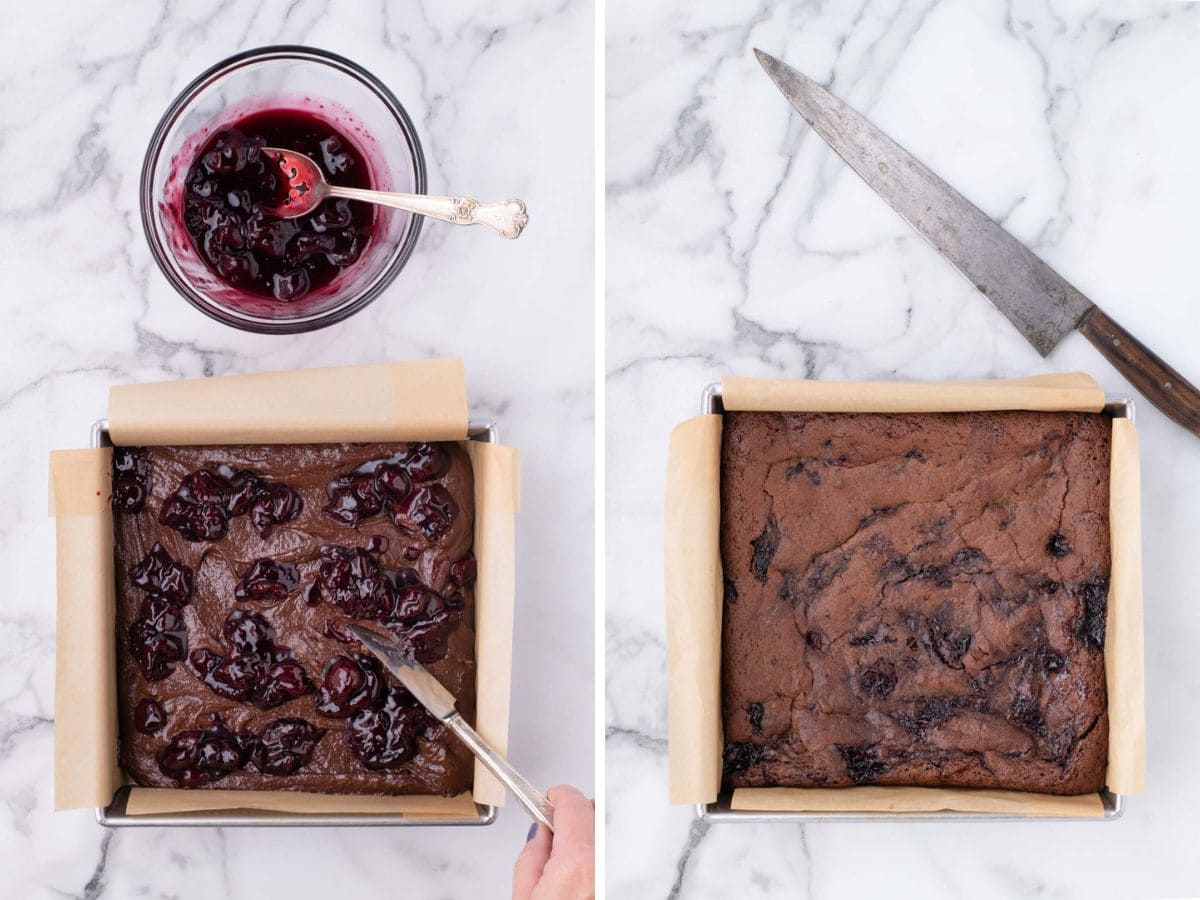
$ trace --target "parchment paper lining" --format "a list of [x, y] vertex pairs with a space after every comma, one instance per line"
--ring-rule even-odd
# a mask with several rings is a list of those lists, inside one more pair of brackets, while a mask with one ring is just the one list
[[666, 630], [669, 665], [669, 787], [671, 803], [695, 803], [703, 796], [715, 799], [721, 776], [722, 740], [720, 721], [720, 692], [722, 596], [719, 538], [720, 513], [719, 496], [720, 452], [722, 422], [720, 415], [706, 415], [684, 422], [674, 430], [669, 451], [665, 528], [667, 604]]
[[[486, 515], [477, 515], [474, 548], [478, 570], [475, 594], [476, 612], [476, 731], [502, 755], [507, 755], [515, 575], [515, 550], [514, 519], [517, 508], [515, 479], [518, 463], [517, 452], [512, 448], [481, 442], [465, 442], [474, 469], [476, 510], [486, 510]], [[503, 806], [507, 795], [506, 788], [476, 759], [472, 794], [478, 803]]]
[[1105, 649], [1109, 723], [1109, 753], [1107, 779], [1109, 790], [1122, 794], [1141, 794], [1145, 788], [1145, 726], [1139, 446], [1135, 427], [1128, 419], [1113, 419], [1112, 461], [1110, 481], [1111, 563], [1109, 599], [1107, 608]]
[[151, 815], [185, 811], [212, 812], [234, 809], [260, 810], [298, 814], [403, 814], [406, 819], [437, 818], [472, 818], [479, 815], [471, 795], [466, 793], [450, 798], [431, 796], [384, 797], [348, 795], [336, 796], [337, 809], [330, 809], [331, 795], [299, 792], [215, 791], [198, 791], [164, 788], [133, 788], [127, 801], [126, 812], [130, 815]]
[[837, 789], [821, 788], [804, 789], [790, 788], [746, 788], [734, 790], [731, 802], [731, 809], [748, 811], [813, 812], [884, 812], [907, 813], [947, 811], [1029, 816], [1076, 817], [1103, 817], [1104, 811], [1099, 794], [1058, 796], [1012, 791], [939, 788], [914, 788], [864, 786]]
[[118, 769], [116, 732], [115, 587], [111, 506], [111, 448], [52, 452], [50, 463], [51, 500], [56, 511], [57, 630], [55, 702], [55, 808], [107, 805], [122, 779]]
[[[719, 546], [719, 470], [721, 416], [708, 414], [686, 421], [673, 431], [669, 455], [666, 506], [666, 597], [670, 710], [668, 759], [671, 803], [709, 803], [716, 799], [720, 786], [721, 725], [719, 683], [722, 597]], [[1123, 795], [1141, 792], [1144, 782], [1144, 691], [1140, 565], [1140, 508], [1136, 433], [1128, 420], [1114, 420], [1111, 484], [1112, 567], [1105, 652], [1110, 721], [1108, 787]], [[725, 410], [784, 411], [929, 412], [1017, 409], [1059, 411], [1100, 411], [1104, 404], [1103, 392], [1090, 376], [1078, 373], [1007, 381], [922, 383], [841, 383], [726, 378], [721, 385]], [[1104, 815], [1098, 794], [1071, 799], [1019, 792], [952, 789], [863, 787], [842, 789], [769, 788], [733, 791], [732, 808], [789, 811], [841, 810], [914, 812], [942, 809], [972, 812], [1041, 815]]]
[[[289, 423], [277, 415], [244, 427], [237, 440], [267, 443], [361, 440], [460, 440], [467, 431], [462, 369], [459, 361], [430, 361], [225, 378], [212, 388], [189, 382], [124, 387], [115, 420], [124, 425], [120, 438], [109, 426], [115, 442], [168, 444], [232, 442], [221, 426], [170, 414], [176, 385], [188, 402], [200, 397], [199, 408], [219, 409], [222, 401], [249, 409], [297, 408], [288, 398], [303, 394], [306, 419]], [[58, 623], [55, 747], [55, 800], [57, 809], [107, 805], [124, 779], [116, 765], [117, 733], [113, 540], [110, 503], [111, 449], [51, 452], [51, 509], [57, 517]], [[477, 729], [502, 752], [507, 744], [514, 580], [514, 521], [519, 460], [513, 448], [473, 441], [466, 444], [475, 470], [476, 517], [474, 550], [480, 567], [476, 590]], [[398, 813], [435, 818], [476, 815], [470, 800], [502, 806], [506, 795], [501, 785], [477, 764], [472, 794], [455, 797], [369, 797], [288, 792], [196, 791], [134, 787], [126, 809], [131, 815], [240, 808], [309, 813]], [[368, 430], [350, 424], [351, 437], [331, 431], [312, 411], [335, 413], [346, 393], [376, 402], [351, 407], [371, 424]], [[336, 413], [339, 424], [346, 424], [344, 407]]]
[[460, 440], [466, 437], [468, 417], [463, 368], [460, 360], [430, 360], [384, 364], [299, 370], [116, 386], [109, 393], [109, 432], [115, 445], [365, 442], [369, 441]]
[[722, 398], [726, 409], [752, 411], [835, 412], [936, 412], [1022, 410], [1100, 412], [1105, 405], [1104, 392], [1090, 376], [1082, 373], [1065, 373], [1016, 379], [939, 382], [847, 382], [804, 380], [777, 380], [730, 377], [722, 379]]

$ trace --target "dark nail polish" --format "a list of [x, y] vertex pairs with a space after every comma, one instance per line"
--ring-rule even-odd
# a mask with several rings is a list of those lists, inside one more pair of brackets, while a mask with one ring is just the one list
[[527, 836], [526, 841], [527, 843], [533, 839], [537, 832], [538, 828], [538, 823], [534, 822], [530, 827]]

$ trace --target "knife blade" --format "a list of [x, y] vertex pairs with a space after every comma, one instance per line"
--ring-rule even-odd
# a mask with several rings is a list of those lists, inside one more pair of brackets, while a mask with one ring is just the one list
[[511, 792], [534, 819], [553, 831], [553, 806], [547, 798], [522, 776], [469, 725], [457, 711], [453, 695], [397, 640], [351, 623], [346, 629], [357, 639], [381, 662], [428, 711], [446, 725], [505, 786]]
[[755, 56], [773, 82], [818, 135], [876, 192], [1003, 313], [1044, 357], [1069, 333], [1077, 329], [1158, 408], [1178, 423], [1200, 436], [1200, 392], [1019, 241], [860, 114], [810, 78], [756, 48]]

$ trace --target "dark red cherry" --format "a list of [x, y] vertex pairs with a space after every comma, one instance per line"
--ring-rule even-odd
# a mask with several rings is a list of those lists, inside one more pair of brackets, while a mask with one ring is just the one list
[[235, 610], [227, 618], [221, 631], [226, 641], [239, 653], [255, 655], [272, 653], [275, 631], [263, 616], [255, 612], [244, 610]]
[[152, 596], [143, 601], [139, 608], [138, 617], [130, 625], [128, 634], [130, 651], [148, 681], [156, 681], [168, 677], [174, 670], [174, 663], [184, 660], [187, 650], [187, 637], [181, 609], [166, 598]]
[[143, 698], [136, 706], [134, 712], [134, 724], [136, 729], [143, 734], [153, 734], [162, 728], [167, 723], [167, 715], [161, 704], [152, 698]]
[[359, 522], [362, 504], [349, 486], [331, 490], [329, 502], [322, 509], [323, 514], [338, 523], [352, 528]]
[[412, 622], [424, 616], [432, 604], [436, 608], [440, 607], [440, 596], [426, 587], [422, 586], [407, 587], [398, 593], [393, 607], [392, 616], [404, 622]]
[[391, 600], [388, 583], [376, 559], [363, 549], [337, 546], [323, 546], [321, 550], [321, 559], [319, 570], [322, 588], [331, 601], [347, 615], [353, 618], [372, 618], [386, 613], [390, 606]]
[[282, 220], [263, 212], [253, 213], [247, 220], [245, 228], [247, 247], [256, 254], [277, 259], [285, 258], [288, 245], [300, 232], [301, 228], [294, 220]]
[[216, 257], [215, 262], [218, 273], [230, 284], [237, 285], [252, 282], [258, 274], [258, 263], [252, 255], [246, 252], [239, 251], [223, 253]]
[[378, 502], [375, 479], [370, 472], [355, 472], [345, 477], [348, 485], [356, 496], [365, 502], [371, 500]]
[[228, 517], [233, 518], [248, 513], [256, 495], [263, 486], [264, 481], [258, 473], [250, 470], [234, 470], [228, 465], [222, 464], [217, 467], [217, 473], [226, 481], [225, 508]]
[[361, 668], [355, 661], [343, 656], [339, 656], [332, 659], [325, 671], [322, 690], [322, 699], [327, 698], [336, 703], [344, 703], [363, 686], [366, 677]]
[[199, 745], [204, 733], [196, 729], [177, 733], [166, 747], [157, 754], [157, 761], [160, 769], [168, 776], [179, 777], [186, 771], [195, 767], [199, 761]]
[[382, 535], [377, 535], [372, 536], [368, 541], [366, 547], [367, 551], [377, 556], [386, 552], [389, 545], [388, 539]]
[[419, 575], [414, 568], [407, 568], [399, 571], [386, 570], [384, 574], [388, 581], [393, 597], [405, 590], [412, 587], [424, 586]]
[[130, 578], [134, 585], [152, 595], [164, 597], [178, 605], [186, 605], [190, 599], [193, 587], [193, 573], [191, 568], [175, 561], [160, 543], [155, 543], [151, 550], [130, 572]]
[[281, 718], [268, 723], [259, 734], [252, 756], [255, 767], [265, 775], [278, 776], [292, 775], [308, 763], [317, 744], [327, 731], [302, 719], [294, 718]]
[[344, 268], [349, 266], [355, 262], [361, 254], [365, 246], [359, 234], [351, 230], [344, 230], [332, 233], [332, 248], [325, 255], [325, 259], [332, 265]]
[[311, 692], [313, 687], [300, 663], [293, 659], [285, 659], [270, 667], [264, 679], [260, 680], [253, 694], [252, 701], [255, 706], [264, 709], [268, 709]]
[[276, 273], [272, 277], [271, 291], [274, 297], [281, 302], [289, 302], [298, 299], [308, 293], [311, 288], [311, 282], [307, 271], [301, 268], [295, 268]]
[[456, 561], [451, 564], [449, 573], [451, 581], [459, 587], [469, 587], [474, 584], [477, 578], [477, 564], [474, 558], [469, 557]]
[[316, 257], [322, 256], [333, 250], [333, 240], [331, 234], [301, 233], [289, 245], [286, 257], [287, 261], [294, 264], [302, 263]]
[[144, 507], [148, 494], [146, 485], [140, 481], [132, 479], [115, 479], [113, 485], [113, 506], [116, 511], [130, 514], [140, 512]]
[[379, 494], [392, 500], [399, 500], [408, 496], [412, 488], [412, 480], [408, 472], [397, 464], [385, 463], [378, 466], [374, 474], [374, 481], [376, 489]]
[[152, 466], [143, 447], [117, 447], [113, 449], [112, 466], [112, 503], [114, 510], [120, 513], [135, 514], [142, 510], [149, 495]]
[[186, 769], [176, 777], [181, 788], [197, 788], [206, 783], [208, 779], [205, 774], [198, 769]]
[[170, 497], [164, 502], [159, 514], [159, 519], [161, 523], [178, 531], [182, 536], [191, 541], [214, 541], [223, 537], [227, 529], [227, 519], [221, 507], [214, 505], [206, 505], [190, 502], [177, 494]]
[[294, 659], [284, 659], [272, 666], [268, 673], [268, 678], [278, 684], [280, 689], [287, 692], [291, 696], [298, 696], [308, 691], [306, 673], [298, 661]]
[[334, 176], [343, 175], [359, 164], [355, 154], [349, 150], [344, 140], [338, 134], [332, 134], [318, 142], [325, 171]]
[[302, 500], [296, 492], [284, 484], [267, 480], [257, 473], [249, 470], [236, 471], [222, 463], [213, 471], [201, 469], [186, 476], [175, 493], [168, 498], [160, 511], [159, 518], [162, 523], [174, 528], [187, 539], [194, 541], [216, 541], [225, 535], [229, 519], [248, 513], [253, 526], [263, 538], [267, 537], [273, 525], [294, 519], [301, 512]]
[[[265, 674], [265, 664], [258, 657], [219, 656], [204, 648], [193, 652], [188, 660], [201, 671], [205, 683], [214, 693], [232, 700], [243, 701], [250, 699], [252, 692]], [[195, 665], [202, 660], [206, 670]]]
[[393, 520], [398, 527], [412, 531], [418, 531], [431, 541], [435, 541], [446, 535], [451, 529], [459, 510], [458, 505], [450, 493], [439, 484], [424, 485], [416, 490], [404, 501], [389, 507]]
[[324, 202], [312, 219], [311, 226], [314, 232], [319, 233], [343, 229], [352, 224], [353, 214], [350, 202], [344, 199], [335, 199]]
[[287, 563], [281, 563], [271, 559], [259, 559], [244, 573], [235, 589], [234, 595], [237, 600], [245, 601], [250, 600], [273, 604], [282, 601], [297, 587], [299, 576], [296, 567]]
[[382, 701], [386, 685], [380, 665], [374, 658], [356, 652], [352, 657], [336, 656], [332, 658], [326, 668], [317, 698], [316, 709], [324, 715], [337, 718], [345, 718], [378, 704]]
[[338, 476], [327, 484], [328, 503], [324, 509], [325, 515], [341, 524], [354, 527], [362, 521], [380, 513], [385, 506], [393, 508], [406, 500], [411, 494], [414, 480], [426, 480], [443, 474], [449, 468], [449, 456], [443, 448], [435, 444], [414, 444], [392, 456], [365, 462], [349, 473]]
[[199, 504], [225, 506], [229, 494], [230, 485], [227, 480], [206, 469], [202, 469], [185, 476], [176, 493]]
[[219, 715], [214, 714], [212, 727], [202, 730], [188, 730], [176, 734], [167, 746], [158, 753], [156, 759], [161, 771], [184, 787], [198, 787], [221, 779], [244, 766], [249, 760], [257, 742], [254, 736], [247, 732], [233, 732], [224, 724]]
[[338, 621], [330, 618], [326, 620], [323, 630], [323, 635], [328, 638], [335, 640], [348, 645], [358, 645], [357, 639], [347, 633]]
[[351, 483], [347, 489], [349, 495], [352, 499], [352, 507], [357, 521], [375, 516], [381, 512], [383, 506], [382, 502], [374, 490], [372, 481], [367, 480], [365, 484], [360, 480], [358, 484]]
[[374, 479], [370, 473], [356, 472], [339, 476], [328, 484], [326, 489], [329, 502], [322, 510], [327, 516], [341, 524], [353, 527], [360, 521], [378, 514], [382, 509], [382, 501], [376, 491]]
[[422, 442], [411, 445], [399, 461], [414, 482], [426, 482], [439, 478], [450, 470], [450, 456], [444, 447], [435, 443]]
[[289, 649], [276, 643], [274, 630], [260, 614], [236, 609], [225, 621], [222, 634], [229, 645], [229, 651], [223, 655], [208, 648], [198, 648], [188, 657], [191, 666], [214, 693], [233, 700], [250, 703], [261, 709], [268, 709], [311, 692], [313, 687], [300, 663], [294, 659]]
[[117, 477], [148, 477], [151, 470], [151, 464], [143, 447], [114, 447], [112, 459], [113, 474]]
[[448, 651], [448, 644], [461, 619], [461, 613], [458, 609], [446, 608], [430, 617], [403, 627], [402, 634], [411, 647], [414, 657], [422, 663], [429, 664], [443, 659]]
[[201, 647], [193, 650], [188, 656], [188, 661], [191, 666], [203, 676], [209, 672], [219, 664], [224, 657], [208, 648]]
[[300, 495], [283, 483], [262, 484], [256, 493], [249, 512], [251, 523], [259, 534], [264, 537], [268, 536], [273, 526], [293, 520], [300, 514], [303, 505]]
[[419, 662], [430, 663], [442, 659], [448, 651], [449, 640], [461, 621], [465, 603], [462, 595], [452, 591], [442, 596], [421, 586], [402, 593], [405, 603], [397, 602], [394, 616], [381, 620], [410, 650]]
[[417, 737], [428, 724], [429, 718], [424, 709], [413, 705], [411, 695], [402, 690], [389, 693], [382, 707], [359, 712], [351, 719], [348, 734], [350, 749], [367, 769], [382, 770], [396, 768], [414, 758], [417, 753]]

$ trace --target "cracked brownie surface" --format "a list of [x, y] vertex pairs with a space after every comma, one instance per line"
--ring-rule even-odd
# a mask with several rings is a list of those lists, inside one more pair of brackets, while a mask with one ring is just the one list
[[821, 414], [725, 413], [722, 450], [721, 549], [725, 578], [722, 675], [725, 787], [903, 785], [1003, 788], [1061, 794], [1087, 793], [1104, 788], [1108, 738], [1103, 647], [1110, 556], [1109, 507], [1110, 422], [1099, 414], [1007, 412], [950, 414]]

